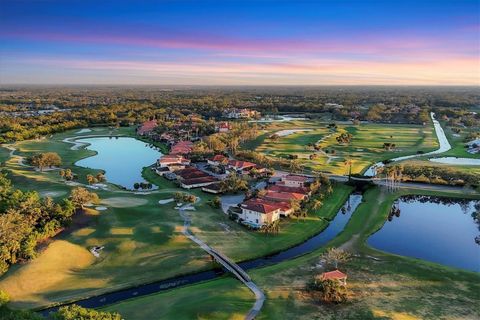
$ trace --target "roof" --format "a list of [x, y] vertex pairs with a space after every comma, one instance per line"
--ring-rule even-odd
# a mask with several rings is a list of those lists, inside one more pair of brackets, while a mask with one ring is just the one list
[[302, 200], [306, 196], [303, 194], [288, 192], [280, 192], [269, 190], [267, 190], [267, 194], [263, 197], [270, 199], [274, 199], [274, 201], [283, 201], [298, 200]]
[[182, 181], [182, 184], [187, 185], [193, 185], [206, 183], [219, 181], [217, 179], [211, 176], [204, 176], [202, 177], [187, 179]]
[[189, 141], [179, 141], [179, 142], [175, 144], [171, 147], [170, 154], [174, 154], [172, 155], [179, 154], [186, 154], [192, 152], [193, 142]]
[[263, 199], [255, 198], [253, 198], [246, 201], [244, 201], [241, 205], [241, 207], [246, 209], [261, 213], [266, 214], [273, 212], [277, 210], [282, 209], [282, 206], [277, 203], [268, 201]]
[[219, 183], [213, 183], [215, 184], [211, 184], [208, 186], [204, 187], [204, 189], [212, 190], [216, 191], [220, 191], [221, 189], [221, 184]]
[[139, 128], [138, 127], [137, 133], [142, 135], [153, 130], [158, 125], [156, 121], [157, 120], [152, 120], [144, 122]]
[[321, 280], [336, 280], [343, 279], [347, 278], [347, 275], [342, 272], [338, 270], [333, 270], [335, 271], [326, 272], [321, 274]]
[[308, 188], [304, 187], [293, 187], [282, 185], [275, 184], [275, 185], [270, 186], [269, 185], [268, 190], [279, 192], [291, 192], [299, 194], [307, 195], [309, 191]]
[[212, 161], [221, 162], [227, 159], [224, 155], [219, 154], [214, 156], [210, 159]]
[[220, 122], [218, 125], [219, 128], [223, 128], [228, 129], [230, 128], [230, 124], [227, 122]]
[[305, 176], [297, 175], [290, 174], [284, 177], [285, 181], [286, 180], [302, 182], [305, 182], [309, 179]]
[[159, 159], [159, 163], [179, 163], [187, 161], [189, 161], [182, 156], [180, 155], [166, 155]]
[[257, 166], [255, 165], [257, 164], [245, 161], [233, 160], [229, 160], [228, 165], [235, 168], [239, 169], [243, 169], [253, 167]]

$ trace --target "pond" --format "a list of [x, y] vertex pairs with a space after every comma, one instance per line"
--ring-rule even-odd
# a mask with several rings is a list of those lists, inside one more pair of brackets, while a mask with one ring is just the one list
[[473, 165], [475, 166], [480, 165], [480, 159], [471, 158], [467, 158], [447, 157], [441, 157], [439, 158], [435, 158], [429, 159], [430, 161], [438, 163], [454, 165]]
[[368, 244], [377, 249], [392, 253], [421, 259], [467, 270], [480, 272], [480, 246], [477, 242], [480, 234], [480, 224], [474, 219], [476, 210], [480, 210], [480, 201], [470, 200], [463, 200], [424, 196], [411, 196], [401, 198], [394, 204], [389, 218], [381, 229], [368, 239]]
[[250, 120], [249, 122], [263, 123], [278, 122], [298, 121], [302, 121], [309, 120], [308, 118], [301, 116], [297, 116], [291, 115], [293, 116], [283, 115], [277, 115], [275, 116], [267, 116], [262, 118], [258, 120]]
[[127, 137], [95, 137], [75, 140], [75, 141], [89, 144], [86, 148], [97, 152], [96, 155], [80, 160], [75, 163], [78, 166], [94, 169], [101, 169], [105, 171], [105, 175], [108, 182], [122, 186], [128, 189], [133, 189], [135, 183], [145, 182], [141, 175], [142, 168], [153, 164], [162, 155], [157, 149], [149, 147], [150, 145], [136, 139]]

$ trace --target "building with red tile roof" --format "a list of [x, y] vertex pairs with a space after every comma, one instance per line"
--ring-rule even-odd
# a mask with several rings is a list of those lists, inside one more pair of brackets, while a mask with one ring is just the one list
[[267, 193], [261, 197], [263, 198], [270, 201], [279, 202], [289, 202], [293, 200], [300, 201], [304, 200], [307, 196], [304, 194], [295, 193], [291, 192], [280, 192], [269, 190], [267, 190]]
[[308, 181], [308, 178], [301, 175], [289, 174], [281, 178], [281, 182], [277, 183], [280, 185], [284, 185], [290, 187], [304, 187], [306, 182]]
[[242, 210], [241, 218], [243, 219], [243, 223], [250, 226], [254, 228], [260, 228], [265, 225], [273, 222], [279, 219], [281, 211], [284, 206], [279, 204], [279, 203], [267, 201], [267, 200], [257, 198], [253, 198], [243, 202], [240, 206]]
[[232, 129], [230, 123], [226, 122], [219, 122], [216, 126], [216, 131], [220, 132], [221, 133], [227, 132]]
[[211, 165], [218, 165], [223, 164], [228, 162], [228, 158], [226, 156], [219, 154], [218, 154], [207, 160], [207, 163]]
[[174, 165], [188, 165], [190, 164], [190, 160], [185, 158], [181, 155], [177, 154], [169, 154], [161, 157], [157, 162], [160, 167], [168, 167]]
[[175, 155], [177, 154], [186, 155], [190, 153], [191, 153], [193, 146], [193, 142], [189, 141], [179, 141], [179, 142], [175, 144], [171, 147], [170, 154]]
[[289, 192], [306, 195], [308, 196], [310, 193], [310, 192], [309, 188], [305, 187], [287, 187], [289, 186], [275, 184], [275, 185], [270, 186], [269, 185], [268, 190], [279, 192]]
[[322, 273], [317, 279], [321, 281], [330, 280], [334, 280], [338, 281], [344, 285], [346, 285], [346, 283], [347, 275], [337, 269], [337, 270]]
[[228, 167], [237, 171], [242, 171], [250, 169], [255, 167], [257, 165], [254, 163], [245, 161], [235, 160], [229, 160], [228, 163]]
[[148, 134], [152, 132], [158, 125], [156, 120], [150, 120], [141, 124], [139, 128], [137, 128], [137, 134], [143, 136]]

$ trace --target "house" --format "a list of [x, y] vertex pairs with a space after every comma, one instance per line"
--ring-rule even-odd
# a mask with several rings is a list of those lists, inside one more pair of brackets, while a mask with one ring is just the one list
[[337, 269], [337, 270], [332, 271], [323, 273], [320, 275], [316, 277], [317, 282], [318, 280], [322, 282], [328, 280], [332, 280], [337, 281], [341, 284], [345, 286], [346, 284], [347, 275]]
[[152, 120], [142, 123], [137, 129], [137, 134], [141, 136], [144, 136], [150, 134], [158, 125], [156, 120]]
[[467, 145], [466, 145], [468, 149], [467, 150], [468, 153], [473, 154], [480, 153], [480, 139], [476, 139], [467, 143]]
[[289, 174], [283, 177], [282, 177], [280, 182], [277, 184], [282, 185], [289, 187], [304, 187], [306, 182], [308, 181], [308, 178], [301, 175]]
[[188, 179], [181, 180], [180, 185], [181, 187], [185, 189], [189, 189], [203, 187], [219, 182], [217, 181], [219, 180], [211, 176], [207, 175], [208, 176], [199, 177]]
[[256, 165], [257, 164], [245, 161], [233, 160], [229, 160], [227, 165], [229, 169], [231, 169], [237, 171], [243, 171], [241, 172], [247, 171], [255, 167]]
[[179, 141], [179, 142], [175, 144], [171, 147], [170, 154], [173, 155], [187, 155], [191, 153], [193, 146], [193, 142], [189, 141]]
[[190, 160], [183, 157], [182, 155], [178, 154], [168, 154], [170, 155], [165, 155], [157, 161], [157, 164], [161, 167], [169, 167], [173, 165], [181, 165], [185, 166], [190, 164]]
[[211, 165], [217, 166], [221, 164], [225, 164], [228, 162], [228, 158], [226, 156], [218, 154], [209, 159], [207, 159], [207, 163]]
[[167, 173], [171, 172], [169, 168], [167, 167], [158, 167], [153, 170], [155, 171], [157, 175], [163, 176], [164, 175]]
[[305, 199], [307, 195], [303, 194], [296, 193], [290, 192], [280, 192], [269, 190], [267, 190], [267, 193], [263, 196], [261, 197], [269, 201], [278, 202], [286, 202], [288, 203], [293, 200], [296, 201], [301, 201]]
[[249, 109], [245, 108], [241, 109], [233, 108], [234, 109], [229, 109], [224, 112], [224, 116], [227, 118], [234, 119], [243, 119], [254, 118], [260, 115], [260, 113], [254, 110]]
[[215, 183], [202, 187], [202, 191], [209, 193], [216, 194], [222, 193], [221, 190], [221, 186], [219, 182]]
[[242, 210], [241, 218], [243, 219], [243, 223], [251, 227], [256, 228], [260, 228], [265, 225], [269, 224], [275, 221], [280, 219], [280, 214], [282, 206], [277, 203], [271, 202], [261, 199], [253, 198], [243, 202], [240, 206]]
[[223, 133], [227, 132], [231, 130], [231, 126], [230, 123], [226, 122], [219, 122], [216, 126], [216, 131], [222, 133]]
[[210, 176], [208, 174], [196, 168], [192, 167], [185, 167], [187, 168], [176, 171], [175, 172], [178, 178], [178, 180], [185, 180], [189, 179], [202, 177], [206, 176]]

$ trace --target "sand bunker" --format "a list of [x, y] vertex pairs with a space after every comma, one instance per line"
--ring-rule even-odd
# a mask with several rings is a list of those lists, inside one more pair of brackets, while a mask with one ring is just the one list
[[40, 194], [43, 197], [57, 197], [62, 196], [67, 194], [67, 192], [65, 191], [41, 191]]
[[172, 198], [169, 199], [159, 200], [158, 203], [164, 205], [162, 204], [167, 204], [172, 202], [175, 200]]
[[77, 130], [77, 134], [81, 134], [91, 132], [92, 130], [88, 128], [83, 128], [85, 129], [82, 129], [78, 131]]
[[94, 208], [98, 211], [104, 211], [108, 209], [107, 207], [103, 206], [98, 206]]
[[282, 130], [275, 133], [277, 136], [282, 137], [286, 136], [300, 132], [313, 131], [312, 129], [289, 129], [287, 130]]
[[103, 199], [100, 203], [116, 208], [123, 208], [134, 207], [144, 205], [148, 202], [146, 199], [140, 199], [132, 197], [113, 197], [111, 198]]

